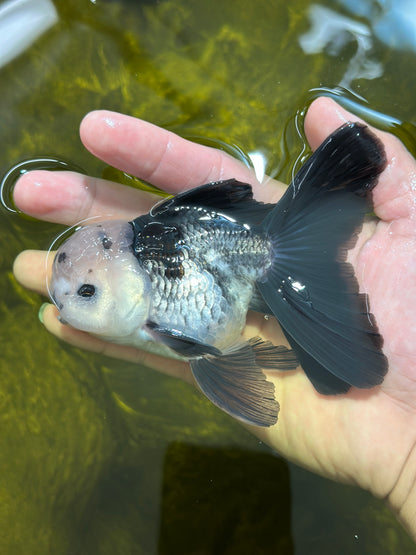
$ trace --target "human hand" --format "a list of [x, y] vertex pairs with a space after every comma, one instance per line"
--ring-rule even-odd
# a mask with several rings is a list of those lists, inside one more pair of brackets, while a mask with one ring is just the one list
[[[388, 163], [373, 194], [374, 210], [380, 221], [366, 223], [350, 258], [362, 290], [368, 293], [372, 310], [384, 339], [384, 350], [389, 362], [389, 371], [382, 385], [371, 390], [351, 390], [346, 396], [326, 397], [318, 394], [302, 372], [268, 374], [268, 379], [273, 382], [281, 409], [277, 425], [269, 429], [251, 428], [254, 433], [290, 459], [314, 471], [337, 480], [354, 483], [387, 500], [410, 528], [416, 525], [411, 521], [416, 503], [416, 492], [412, 489], [416, 472], [415, 427], [416, 411], [416, 353], [414, 303], [416, 288], [416, 266], [413, 256], [416, 232], [413, 216], [416, 198], [416, 162], [395, 137], [375, 131], [385, 146]], [[108, 163], [173, 193], [208, 182], [232, 177], [252, 184], [257, 199], [275, 203], [286, 188], [270, 179], [260, 185], [250, 170], [222, 152], [188, 142], [151, 124], [109, 112], [94, 112], [86, 117], [81, 126], [81, 138], [89, 150]], [[51, 173], [36, 171], [24, 175], [16, 185], [14, 196], [18, 208], [38, 218], [70, 225], [90, 216], [103, 215], [129, 220], [149, 210], [158, 197], [111, 183], [68, 172]], [[55, 307], [51, 305], [43, 313], [43, 321], [49, 331], [76, 346], [137, 362], [191, 382], [192, 376], [187, 364], [134, 349], [105, 342], [59, 323]], [[319, 99], [312, 104], [304, 124], [311, 147], [315, 149], [327, 135], [346, 121], [358, 120], [328, 99]], [[15, 276], [28, 288], [46, 295], [45, 252], [27, 251], [18, 256], [15, 265]], [[273, 319], [265, 320], [259, 315], [250, 314], [247, 321], [246, 336], [261, 335], [277, 344], [285, 344], [280, 328]]]

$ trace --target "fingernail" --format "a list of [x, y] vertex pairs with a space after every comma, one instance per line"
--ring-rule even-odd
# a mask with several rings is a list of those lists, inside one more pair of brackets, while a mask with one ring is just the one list
[[46, 307], [50, 304], [46, 302], [42, 304], [39, 309], [38, 314], [39, 321], [43, 324], [44, 324], [43, 314], [46, 308]]

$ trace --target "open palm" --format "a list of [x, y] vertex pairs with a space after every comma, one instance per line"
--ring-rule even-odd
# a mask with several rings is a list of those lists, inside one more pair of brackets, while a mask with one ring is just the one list
[[[387, 500], [411, 530], [415, 525], [416, 492], [412, 489], [416, 476], [416, 285], [416, 162], [395, 137], [376, 131], [385, 146], [388, 163], [373, 194], [375, 212], [379, 220], [366, 222], [355, 248], [349, 255], [362, 291], [367, 292], [384, 342], [384, 350], [389, 362], [389, 371], [382, 385], [371, 390], [351, 389], [347, 395], [325, 397], [316, 392], [302, 371], [281, 374], [269, 373], [269, 379], [274, 382], [281, 409], [278, 423], [270, 429], [251, 428], [253, 432], [290, 459], [327, 477], [356, 484]], [[108, 112], [93, 112], [85, 118], [81, 126], [81, 137], [88, 150], [108, 163], [174, 193], [208, 182], [232, 177], [252, 184], [257, 199], [275, 203], [285, 190], [284, 186], [272, 180], [259, 184], [250, 170], [222, 152], [191, 143], [143, 121]], [[51, 173], [34, 171], [23, 176], [15, 187], [15, 202], [23, 211], [41, 219], [71, 225], [93, 215], [130, 219], [149, 210], [157, 200], [155, 196], [115, 184], [69, 172]], [[107, 343], [59, 323], [55, 307], [50, 306], [43, 313], [44, 324], [55, 335], [77, 346], [138, 362], [193, 383], [189, 366], [183, 362], [169, 360], [131, 348]], [[346, 121], [357, 119], [328, 99], [319, 99], [312, 104], [306, 119], [306, 132], [312, 148], [316, 148], [325, 137]], [[20, 254], [15, 263], [15, 274], [22, 284], [46, 295], [45, 252], [27, 251]], [[250, 314], [247, 319], [246, 336], [262, 335], [277, 344], [287, 343], [274, 319], [267, 320], [256, 314]]]

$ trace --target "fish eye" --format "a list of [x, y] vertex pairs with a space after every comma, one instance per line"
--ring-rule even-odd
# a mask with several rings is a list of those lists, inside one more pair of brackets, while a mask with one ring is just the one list
[[112, 245], [112, 240], [107, 237], [106, 236], [102, 238], [102, 244], [104, 249], [110, 249]]
[[87, 298], [93, 297], [96, 291], [96, 289], [94, 285], [90, 284], [84, 284], [82, 285], [81, 285], [77, 292], [78, 295], [82, 297]]

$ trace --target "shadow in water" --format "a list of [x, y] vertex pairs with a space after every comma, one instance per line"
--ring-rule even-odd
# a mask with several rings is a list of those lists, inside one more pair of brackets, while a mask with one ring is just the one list
[[290, 554], [294, 552], [291, 534], [289, 469], [285, 461], [265, 453], [250, 452], [238, 449], [220, 449], [175, 443], [170, 445], [166, 453], [163, 478], [160, 535], [158, 554], [176, 554], [269, 553]]
[[78, 534], [67, 555], [94, 554], [153, 555], [179, 555], [266, 554], [293, 555], [294, 549], [291, 528], [291, 494], [288, 464], [282, 459], [267, 453], [235, 448], [208, 447], [175, 442], [163, 450], [144, 450], [139, 459], [132, 452], [130, 462], [114, 466], [101, 483], [84, 521], [85, 529]]

